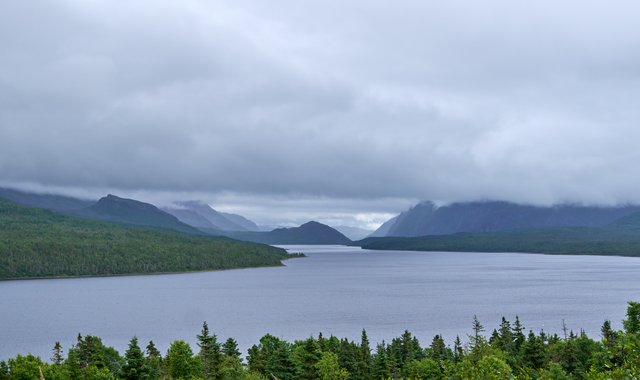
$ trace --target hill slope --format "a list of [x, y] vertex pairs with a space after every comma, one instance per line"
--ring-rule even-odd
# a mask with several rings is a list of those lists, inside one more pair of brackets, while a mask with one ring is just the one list
[[117, 275], [122, 274], [195, 271], [260, 266], [281, 266], [281, 260], [289, 257], [284, 250], [264, 245], [235, 241], [228, 239], [189, 235], [171, 231], [84, 220], [41, 209], [25, 207], [0, 198], [0, 279], [71, 276]]
[[437, 235], [417, 237], [395, 237], [369, 238], [353, 243], [367, 249], [434, 251], [498, 252], [522, 252], [533, 253], [640, 256], [640, 213], [635, 213], [624, 217], [604, 227], [561, 227], [541, 229], [528, 229], [482, 233], [462, 233], [446, 235]]
[[0, 197], [4, 198], [18, 204], [27, 206], [47, 209], [55, 211], [66, 212], [71, 212], [87, 208], [94, 204], [95, 201], [86, 200], [65, 196], [50, 194], [41, 194], [31, 193], [13, 189], [4, 188], [0, 188]]
[[456, 203], [438, 208], [432, 202], [423, 202], [402, 213], [382, 226], [371, 236], [399, 236], [412, 237], [430, 235], [443, 235], [464, 232], [489, 232], [522, 229], [557, 227], [599, 227], [604, 226], [623, 216], [640, 211], [640, 206], [606, 207], [595, 207], [572, 205], [561, 205], [550, 207], [542, 207], [494, 201]]
[[336, 230], [326, 225], [312, 221], [298, 227], [290, 228], [279, 228], [269, 232], [238, 232], [225, 235], [237, 239], [247, 241], [258, 242], [268, 244], [304, 244], [315, 245], [330, 244], [347, 245], [352, 243], [352, 241]]
[[122, 198], [109, 194], [90, 207], [78, 213], [78, 215], [92, 219], [97, 219], [121, 223], [170, 229], [186, 233], [195, 234], [203, 234], [199, 230], [180, 221], [176, 217], [165, 212], [150, 204], [131, 199]]

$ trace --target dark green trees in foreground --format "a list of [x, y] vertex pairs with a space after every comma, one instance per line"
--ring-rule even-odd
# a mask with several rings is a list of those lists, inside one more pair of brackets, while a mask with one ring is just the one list
[[408, 331], [387, 343], [383, 342], [377, 345], [373, 354], [365, 330], [358, 343], [344, 339], [320, 336], [290, 343], [271, 335], [266, 335], [248, 350], [247, 365], [243, 364], [236, 342], [230, 338], [221, 344], [215, 334], [211, 334], [206, 323], [198, 337], [198, 352], [194, 352], [188, 343], [180, 340], [173, 341], [163, 358], [152, 341], [143, 350], [136, 337], [132, 338], [123, 358], [115, 349], [105, 346], [97, 336], [79, 336], [76, 344], [67, 351], [66, 358], [59, 343], [55, 344], [50, 363], [32, 355], [18, 356], [0, 364], [0, 380], [28, 380], [45, 378], [54, 380], [125, 379], [178, 379], [245, 380], [273, 379], [288, 380], [308, 379], [329, 380], [428, 379], [523, 379], [557, 380], [568, 379], [640, 379], [640, 303], [630, 302], [622, 331], [614, 331], [608, 321], [602, 325], [602, 340], [596, 341], [581, 333], [565, 332], [562, 337], [525, 331], [518, 318], [513, 324], [503, 318], [499, 327], [486, 337], [482, 332], [484, 326], [474, 317], [473, 331], [464, 347], [458, 337], [450, 348], [437, 334], [428, 345], [422, 347], [417, 338]]

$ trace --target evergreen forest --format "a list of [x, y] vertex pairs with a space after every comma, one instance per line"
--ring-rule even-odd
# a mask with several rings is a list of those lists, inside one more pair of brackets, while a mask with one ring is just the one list
[[47, 210], [22, 206], [0, 198], [0, 279], [78, 276], [94, 276], [199, 271], [264, 266], [281, 266], [281, 260], [291, 257], [285, 250], [261, 244], [237, 241], [228, 238], [186, 234], [171, 230], [81, 219]]
[[123, 355], [105, 345], [99, 337], [78, 335], [76, 344], [66, 350], [57, 341], [53, 346], [50, 360], [46, 360], [29, 354], [16, 356], [0, 363], [0, 380], [22, 380], [43, 379], [56, 380], [131, 379], [282, 380], [375, 380], [398, 379], [487, 379], [555, 380], [572, 379], [638, 379], [640, 375], [640, 303], [629, 302], [622, 330], [616, 332], [609, 321], [604, 321], [599, 339], [590, 338], [583, 332], [564, 331], [560, 336], [526, 330], [518, 318], [511, 322], [503, 318], [500, 324], [489, 333], [475, 316], [469, 334], [450, 343], [437, 335], [425, 346], [408, 331], [388, 342], [381, 342], [372, 347], [364, 329], [358, 342], [320, 335], [291, 343], [269, 334], [264, 336], [248, 350], [248, 355], [244, 359], [233, 337], [223, 341], [210, 331], [206, 321], [197, 337], [197, 347], [192, 347], [183, 340], [173, 340], [165, 354], [161, 353], [152, 341], [143, 344], [133, 337]]

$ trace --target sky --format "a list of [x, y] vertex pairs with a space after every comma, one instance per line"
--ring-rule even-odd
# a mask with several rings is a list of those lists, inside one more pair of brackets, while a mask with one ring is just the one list
[[548, 0], [422, 1], [332, 0], [311, 2], [246, 0], [222, 1], [3, 0], [0, 4], [0, 185], [96, 198], [108, 192], [162, 204], [177, 200], [202, 199], [221, 211], [237, 212], [265, 225], [294, 225], [313, 219], [335, 224], [372, 228], [422, 199], [442, 203], [487, 199], [546, 205], [560, 203], [611, 204], [640, 202], [640, 22], [640, 2], [633, 0], [554, 1]]

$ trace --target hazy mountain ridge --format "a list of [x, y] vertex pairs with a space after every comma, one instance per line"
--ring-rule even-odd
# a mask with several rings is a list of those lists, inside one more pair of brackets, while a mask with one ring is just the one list
[[192, 234], [203, 234], [200, 230], [184, 223], [174, 216], [159, 209], [152, 204], [130, 199], [118, 197], [114, 195], [109, 194], [90, 207], [80, 212], [79, 215], [88, 217], [92, 219], [97, 219], [128, 224], [164, 228]]
[[269, 244], [286, 244], [333, 245], [350, 245], [352, 241], [334, 228], [315, 221], [310, 221], [298, 227], [286, 228], [280, 228], [267, 232], [238, 232], [225, 234], [225, 236], [240, 240]]
[[477, 202], [454, 203], [446, 206], [438, 207], [432, 202], [423, 202], [418, 204], [388, 221], [370, 236], [375, 237], [389, 236], [406, 237], [413, 237], [429, 235], [445, 235], [463, 232], [491, 232], [521, 229], [560, 227], [602, 227], [624, 216], [640, 211], [640, 205], [631, 205], [612, 207], [606, 207], [571, 205], [560, 205], [549, 207], [523, 205], [500, 201], [481, 201]]
[[71, 212], [87, 208], [94, 204], [96, 200], [88, 200], [53, 194], [39, 194], [22, 191], [14, 189], [4, 188], [0, 188], [0, 197], [4, 198], [20, 205], [32, 207], [42, 208], [55, 211], [66, 212]]
[[624, 216], [604, 226], [570, 227], [553, 227], [533, 229], [524, 229], [469, 233], [458, 233], [446, 235], [428, 235], [417, 237], [372, 237], [353, 243], [366, 249], [465, 252], [512, 252], [558, 254], [599, 255], [640, 256], [640, 211]]

